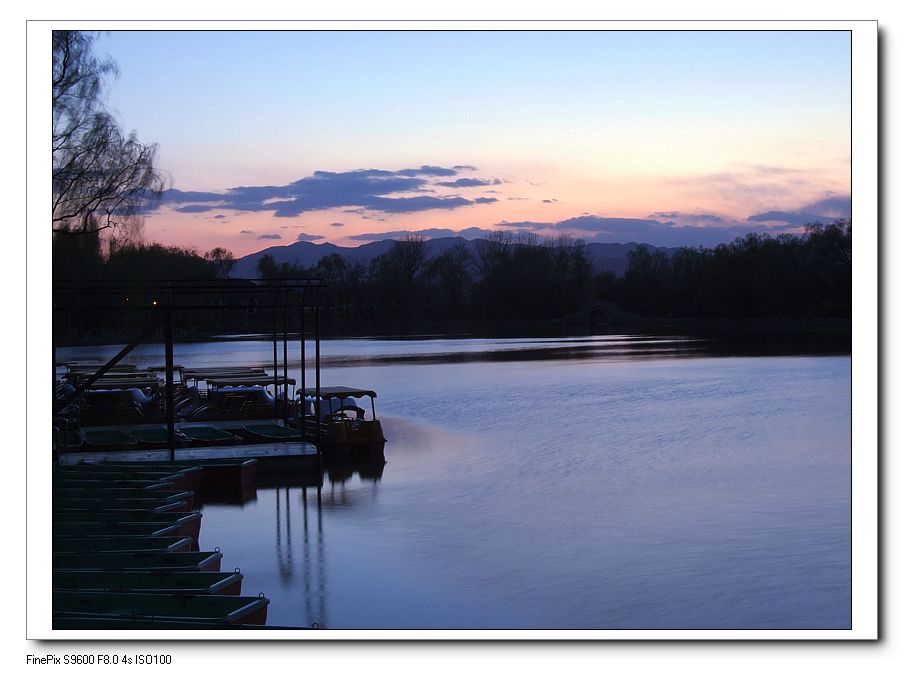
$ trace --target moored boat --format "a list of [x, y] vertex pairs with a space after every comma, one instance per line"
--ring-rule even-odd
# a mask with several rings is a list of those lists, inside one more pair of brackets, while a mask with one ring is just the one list
[[99, 481], [127, 480], [135, 483], [143, 481], [149, 484], [167, 483], [172, 491], [197, 491], [200, 480], [200, 472], [198, 468], [194, 486], [192, 486], [192, 470], [187, 471], [163, 472], [136, 470], [106, 469], [99, 465], [75, 465], [58, 467], [53, 471], [53, 480], [72, 481], [84, 480]]
[[177, 530], [174, 535], [192, 537], [197, 544], [202, 518], [202, 512], [166, 512], [158, 513], [145, 510], [101, 510], [89, 511], [53, 512], [52, 521], [54, 526], [70, 523], [95, 524], [101, 527], [109, 527], [116, 533], [122, 533], [115, 530], [119, 525], [138, 523], [168, 523], [176, 526]]
[[191, 491], [150, 490], [143, 488], [131, 488], [100, 486], [90, 486], [86, 488], [66, 485], [61, 487], [54, 485], [52, 489], [53, 498], [70, 499], [84, 499], [102, 502], [108, 499], [117, 500], [126, 500], [133, 499], [140, 500], [173, 502], [187, 500], [191, 503], [194, 495]]
[[96, 554], [117, 553], [133, 554], [138, 553], [157, 553], [186, 552], [191, 550], [193, 543], [192, 538], [181, 536], [116, 536], [112, 537], [52, 536], [52, 550], [54, 555], [96, 553]]
[[294, 428], [290, 428], [270, 423], [261, 423], [259, 424], [251, 424], [243, 426], [242, 431], [242, 437], [247, 441], [253, 443], [262, 443], [285, 442], [301, 441], [304, 437], [304, 433]]
[[160, 620], [183, 621], [222, 625], [227, 624], [245, 624], [264, 625], [266, 621], [269, 600], [264, 597], [209, 595], [187, 595], [132, 593], [99, 593], [75, 591], [53, 591], [52, 606], [54, 616], [75, 616], [88, 617], [92, 616], [113, 617], [122, 616], [134, 619], [146, 617]]
[[74, 490], [96, 490], [104, 494], [108, 494], [114, 490], [164, 491], [174, 493], [170, 482], [166, 481], [116, 479], [62, 478], [55, 476], [52, 480], [52, 487], [53, 491]]
[[119, 470], [123, 471], [138, 470], [158, 472], [163, 474], [179, 471], [185, 473], [196, 470], [200, 477], [199, 488], [205, 490], [218, 486], [237, 487], [255, 484], [257, 460], [253, 458], [239, 457], [232, 459], [197, 459], [190, 461], [138, 461], [95, 464], [107, 470]]
[[141, 522], [121, 523], [87, 522], [76, 522], [54, 521], [52, 527], [53, 537], [102, 537], [125, 536], [165, 536], [180, 535], [181, 528], [179, 524], [168, 522]]
[[310, 630], [310, 627], [276, 626], [244, 624], [223, 624], [203, 623], [185, 620], [173, 620], [150, 618], [105, 617], [53, 616], [52, 621], [52, 630], [209, 630], [230, 630], [253, 631], [286, 630]]
[[[320, 387], [318, 402], [316, 390], [307, 390], [300, 406], [303, 411], [296, 414], [294, 422], [299, 425], [303, 420], [305, 432], [310, 439], [321, 442], [323, 453], [329, 456], [357, 456], [383, 459], [385, 438], [380, 421], [376, 418], [375, 405], [376, 392], [372, 390], [342, 386]], [[354, 399], [371, 398], [371, 418], [367, 418], [365, 410], [357, 405]]]
[[64, 497], [53, 497], [53, 512], [81, 512], [112, 511], [116, 512], [125, 511], [163, 512], [174, 511], [191, 511], [192, 499], [178, 499], [173, 501], [149, 499], [128, 499], [118, 498], [94, 499], [83, 497]]
[[163, 593], [190, 595], [240, 595], [243, 577], [240, 572], [138, 572], [116, 571], [77, 572], [53, 571], [52, 585], [55, 590], [76, 590], [85, 591]]
[[152, 462], [138, 461], [131, 462], [123, 461], [114, 462], [89, 463], [59, 468], [67, 473], [75, 471], [89, 473], [94, 470], [96, 474], [126, 476], [133, 478], [138, 476], [150, 478], [155, 477], [160, 481], [172, 481], [174, 490], [199, 491], [203, 472], [201, 468], [192, 463], [182, 462], [170, 463], [166, 461], [156, 461]]
[[222, 555], [219, 551], [189, 551], [191, 552], [133, 553], [93, 553], [58, 555], [52, 555], [52, 566], [54, 570], [79, 571], [220, 571]]

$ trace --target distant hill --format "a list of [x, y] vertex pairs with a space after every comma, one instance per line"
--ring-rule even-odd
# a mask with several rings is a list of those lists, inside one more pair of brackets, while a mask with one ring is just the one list
[[[283, 246], [273, 246], [237, 259], [231, 275], [234, 278], [254, 278], [258, 277], [257, 264], [264, 255], [270, 255], [277, 264], [288, 263], [306, 267], [314, 267], [321, 258], [333, 254], [338, 254], [349, 261], [359, 261], [367, 265], [373, 257], [377, 257], [387, 252], [396, 241], [387, 239], [368, 243], [355, 247], [338, 246], [331, 243], [316, 244], [307, 242], [298, 242]], [[678, 248], [662, 248], [646, 244], [632, 243], [627, 244], [613, 243], [587, 243], [587, 251], [596, 271], [611, 271], [620, 276], [625, 272], [628, 252], [641, 245], [651, 250], [660, 250], [669, 255], [673, 254]], [[465, 243], [473, 253], [481, 239], [467, 240], [461, 237], [444, 237], [425, 241], [429, 257], [433, 258], [458, 243]]]

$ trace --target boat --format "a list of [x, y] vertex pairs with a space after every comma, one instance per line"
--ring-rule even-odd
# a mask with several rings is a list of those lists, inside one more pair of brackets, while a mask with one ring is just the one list
[[76, 490], [96, 490], [104, 494], [113, 491], [125, 490], [134, 491], [164, 491], [171, 494], [176, 493], [172, 488], [170, 482], [166, 481], [119, 479], [62, 478], [55, 476], [52, 480], [52, 487], [53, 491]]
[[169, 501], [165, 500], [126, 498], [93, 499], [84, 497], [53, 497], [53, 512], [67, 512], [128, 511], [132, 510], [159, 513], [171, 511], [190, 511], [192, 504], [191, 499], [180, 499]]
[[[376, 418], [375, 405], [376, 392], [372, 390], [342, 386], [320, 387], [318, 402], [316, 390], [305, 390], [300, 412], [295, 415], [295, 424], [303, 423], [305, 433], [315, 442], [319, 436], [324, 455], [369, 457], [382, 459], [386, 442], [380, 421]], [[365, 410], [358, 406], [355, 399], [370, 397], [371, 417], [367, 419]]]
[[261, 423], [259, 424], [251, 424], [243, 426], [242, 431], [242, 438], [249, 443], [264, 443], [283, 442], [300, 441], [304, 439], [304, 433], [300, 430], [269, 423]]
[[52, 532], [54, 537], [102, 537], [125, 536], [179, 536], [182, 529], [179, 524], [165, 521], [155, 522], [122, 522], [118, 523], [53, 521]]
[[114, 592], [165, 593], [189, 595], [241, 595], [243, 575], [239, 572], [139, 572], [117, 571], [77, 572], [54, 571], [52, 577], [52, 587], [56, 590], [68, 590]]
[[108, 470], [128, 471], [133, 470], [153, 471], [163, 474], [174, 471], [197, 470], [200, 477], [200, 489], [205, 491], [217, 487], [240, 487], [256, 483], [257, 460], [253, 458], [238, 457], [233, 459], [198, 459], [190, 461], [137, 461], [133, 462], [121, 461], [114, 463], [85, 464], [85, 467], [94, 466]]
[[82, 444], [82, 449], [88, 451], [99, 451], [115, 449], [122, 450], [135, 449], [139, 443], [135, 438], [130, 436], [120, 429], [96, 429], [92, 430], [83, 430], [81, 434]]
[[172, 502], [184, 500], [192, 501], [194, 494], [190, 491], [173, 491], [166, 489], [149, 489], [142, 487], [118, 487], [115, 482], [111, 482], [109, 486], [105, 485], [97, 486], [93, 485], [81, 486], [61, 485], [52, 484], [52, 494], [54, 498], [79, 499], [83, 498], [100, 501], [107, 499], [133, 499], [151, 501], [161, 501]]
[[145, 462], [137, 461], [133, 462], [119, 461], [120, 462], [93, 463], [95, 462], [60, 467], [57, 474], [67, 474], [102, 475], [106, 478], [126, 477], [133, 478], [141, 477], [154, 478], [158, 481], [168, 481], [172, 483], [173, 490], [199, 491], [203, 472], [196, 464], [183, 462], [171, 463], [165, 461]]
[[136, 619], [125, 617], [100, 617], [54, 616], [52, 620], [52, 630], [212, 630], [268, 631], [273, 630], [311, 630], [310, 627], [277, 626], [267, 625], [235, 624], [217, 624], [193, 622], [185, 620], [172, 620], [148, 618]]
[[53, 591], [52, 600], [53, 616], [77, 616], [85, 618], [96, 616], [107, 618], [126, 617], [132, 619], [149, 618], [177, 622], [182, 621], [221, 625], [230, 624], [265, 624], [269, 602], [268, 598], [226, 595], [197, 595], [63, 591]]
[[136, 554], [134, 553], [183, 552], [190, 551], [193, 545], [192, 539], [184, 536], [134, 536], [90, 537], [52, 536], [52, 551], [54, 555], [82, 554], [91, 553], [100, 554], [117, 553]]
[[215, 427], [207, 425], [197, 425], [195, 426], [182, 426], [179, 430], [180, 434], [187, 440], [188, 445], [193, 446], [205, 446], [231, 444], [241, 443], [241, 439], [235, 435], [225, 430]]
[[[138, 448], [147, 449], [168, 448], [169, 444], [169, 430], [165, 427], [140, 427], [130, 429], [128, 434], [137, 441]], [[177, 446], [187, 445], [189, 443], [186, 437], [177, 430], [174, 433], [174, 441]]]
[[108, 528], [114, 533], [124, 533], [116, 529], [122, 525], [156, 523], [165, 523], [176, 526], [177, 530], [173, 535], [190, 537], [197, 543], [199, 536], [202, 516], [201, 512], [173, 512], [155, 513], [144, 510], [125, 510], [119, 511], [102, 510], [98, 511], [53, 512], [52, 521], [54, 527], [69, 524], [92, 524], [104, 529]]
[[143, 481], [148, 484], [167, 483], [172, 491], [198, 491], [197, 485], [200, 481], [200, 472], [198, 468], [194, 488], [192, 484], [191, 474], [183, 471], [165, 472], [146, 471], [137, 469], [129, 470], [107, 470], [99, 466], [83, 465], [57, 467], [53, 472], [53, 480], [74, 481], [84, 480], [97, 481], [101, 480], [112, 481], [126, 480], [132, 482]]
[[92, 553], [57, 555], [52, 555], [52, 566], [53, 570], [79, 571], [220, 571], [222, 553], [218, 551], [190, 551], [188, 552], [133, 553]]
[[191, 510], [196, 502], [196, 495], [190, 491], [148, 491], [143, 489], [97, 488], [66, 488], [52, 487], [52, 498], [55, 505], [59, 503], [65, 507], [70, 507], [74, 505], [88, 509], [102, 507], [119, 508], [128, 507], [130, 503], [138, 503], [135, 509], [146, 509], [146, 504], [177, 504], [187, 510]]

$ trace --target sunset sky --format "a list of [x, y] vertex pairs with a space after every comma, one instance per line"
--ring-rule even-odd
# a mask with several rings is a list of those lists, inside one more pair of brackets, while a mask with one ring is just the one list
[[118, 62], [121, 76], [108, 87], [107, 105], [144, 143], [159, 143], [159, 166], [169, 174], [171, 188], [145, 222], [145, 240], [198, 248], [227, 247], [237, 255], [303, 240], [351, 245], [407, 233], [477, 236], [487, 229], [526, 229], [544, 235], [565, 233], [594, 242], [644, 241], [658, 245], [712, 245], [749, 231], [779, 231], [850, 215], [850, 36], [849, 32], [730, 31], [236, 32], [115, 32], [99, 37], [94, 49]]

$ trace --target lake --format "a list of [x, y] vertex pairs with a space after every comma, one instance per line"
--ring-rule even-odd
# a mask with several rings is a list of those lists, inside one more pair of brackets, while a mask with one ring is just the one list
[[[373, 388], [387, 440], [383, 474], [325, 474], [322, 488], [290, 486], [257, 490], [257, 498], [241, 506], [205, 505], [201, 549], [223, 548], [223, 570], [242, 568], [246, 594], [264, 593], [271, 599], [269, 624], [362, 629], [845, 629], [851, 626], [851, 363], [850, 355], [749, 356], [702, 340], [684, 337], [599, 335], [586, 337], [491, 339], [454, 338], [324, 340], [322, 384]], [[222, 342], [185, 343], [175, 346], [175, 362], [190, 366], [265, 364], [273, 359], [270, 342], [251, 338]], [[108, 359], [119, 347], [60, 348], [57, 359]], [[125, 359], [133, 364], [162, 363], [161, 346], [142, 346]], [[291, 376], [300, 377], [299, 345], [290, 342]]]

